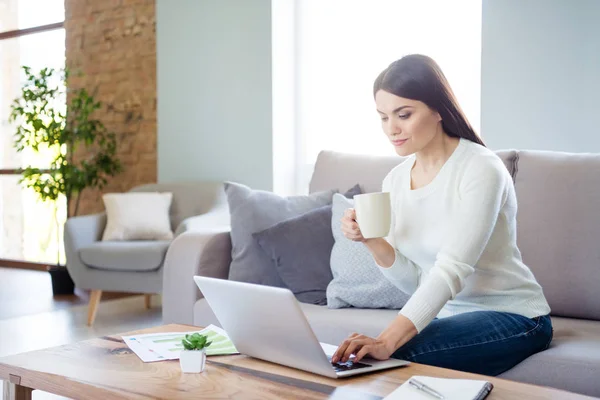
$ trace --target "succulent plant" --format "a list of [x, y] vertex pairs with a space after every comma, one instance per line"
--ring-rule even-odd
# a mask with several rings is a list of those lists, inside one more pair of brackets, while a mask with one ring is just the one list
[[187, 350], [201, 350], [209, 346], [213, 342], [207, 342], [207, 336], [196, 333], [190, 334], [186, 334], [182, 341], [183, 346]]

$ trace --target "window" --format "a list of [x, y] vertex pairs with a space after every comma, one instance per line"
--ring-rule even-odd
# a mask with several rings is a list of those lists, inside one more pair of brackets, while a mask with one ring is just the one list
[[[372, 95], [372, 84], [377, 75], [393, 61], [407, 54], [418, 53], [429, 55], [440, 64], [470, 122], [478, 131], [480, 122], [481, 0], [463, 0], [459, 1], [433, 0], [416, 1], [396, 0], [350, 1], [344, 0], [322, 0], [318, 1], [296, 1], [293, 7], [284, 8], [281, 2], [274, 1], [273, 18], [274, 152], [279, 152], [274, 158], [275, 178], [275, 191], [301, 193], [306, 192], [316, 157], [321, 150], [334, 150], [343, 152], [388, 155], [395, 154], [381, 130]], [[286, 76], [293, 76], [291, 86]], [[286, 121], [277, 120], [285, 115]], [[281, 110], [286, 104], [288, 110]]]
[[64, 263], [64, 255], [62, 243], [62, 227], [66, 217], [66, 203], [64, 199], [56, 204], [40, 202], [32, 190], [22, 188], [18, 183], [20, 178], [19, 169], [27, 165], [33, 165], [43, 168], [49, 165], [49, 155], [42, 152], [25, 151], [18, 154], [13, 145], [14, 126], [9, 123], [10, 104], [20, 93], [21, 83], [24, 77], [20, 67], [26, 65], [37, 71], [45, 67], [60, 69], [65, 65], [64, 0], [0, 0], [0, 211], [2, 218], [0, 222], [0, 259], [4, 259], [55, 264], [59, 260]]

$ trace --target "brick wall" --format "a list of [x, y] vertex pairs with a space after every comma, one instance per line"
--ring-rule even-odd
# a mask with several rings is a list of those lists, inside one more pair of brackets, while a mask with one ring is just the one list
[[[110, 180], [103, 192], [122, 192], [140, 184], [157, 182], [156, 75], [155, 0], [65, 0], [66, 63], [74, 75], [81, 71], [82, 76], [71, 76], [69, 84], [72, 89], [84, 87], [91, 91], [97, 90], [97, 98], [104, 104], [97, 116], [109, 130], [118, 134], [118, 155], [123, 164], [123, 172]], [[103, 205], [100, 192], [88, 189], [82, 194], [79, 215], [103, 211]]]

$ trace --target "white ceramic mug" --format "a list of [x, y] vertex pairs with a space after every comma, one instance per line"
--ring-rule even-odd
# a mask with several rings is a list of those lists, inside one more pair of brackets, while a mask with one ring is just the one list
[[378, 192], [356, 195], [354, 197], [354, 206], [356, 214], [356, 220], [363, 236], [365, 239], [384, 237], [388, 235], [391, 224], [391, 201], [389, 192]]

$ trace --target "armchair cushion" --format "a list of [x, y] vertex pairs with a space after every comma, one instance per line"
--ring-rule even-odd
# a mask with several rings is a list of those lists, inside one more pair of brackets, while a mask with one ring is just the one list
[[171, 241], [126, 241], [122, 242], [96, 242], [80, 249], [79, 254], [81, 259], [88, 267], [105, 270], [122, 271], [134, 271], [141, 272], [157, 270], [162, 266], [166, 253]]
[[106, 208], [107, 222], [102, 241], [125, 240], [171, 240], [173, 236], [169, 215], [169, 211], [172, 199], [172, 193], [141, 193], [111, 193], [103, 195], [103, 200]]

